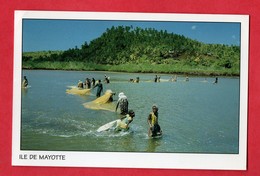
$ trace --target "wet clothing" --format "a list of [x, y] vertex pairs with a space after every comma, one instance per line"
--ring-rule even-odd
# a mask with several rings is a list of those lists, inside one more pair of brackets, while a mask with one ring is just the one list
[[153, 126], [158, 123], [158, 119], [156, 115], [152, 112], [150, 113], [151, 117], [151, 122], [152, 126]]
[[86, 79], [86, 80], [85, 84], [87, 89], [90, 89], [91, 87], [91, 83], [89, 79]]
[[218, 76], [217, 78], [216, 76], [215, 81], [214, 83], [217, 84], [218, 82]]
[[149, 114], [148, 121], [150, 121], [151, 125], [150, 129], [151, 131], [151, 136], [153, 137], [161, 134], [161, 129], [159, 124], [158, 123], [158, 113], [154, 114], [156, 113], [152, 112]]
[[119, 106], [121, 112], [119, 113], [123, 115], [124, 115], [128, 113], [128, 102], [127, 97], [123, 94], [125, 93], [119, 93], [119, 98], [117, 103], [116, 110], [116, 112]]
[[99, 83], [95, 85], [94, 88], [97, 87], [98, 87], [97, 90], [96, 97], [100, 97], [101, 95], [102, 90], [103, 92], [103, 87], [102, 83]]
[[161, 135], [161, 129], [159, 124], [155, 124], [151, 129], [152, 135], [150, 136], [155, 137], [153, 136]]
[[105, 77], [105, 81], [108, 85], [110, 82], [110, 81], [109, 77]]
[[128, 100], [126, 99], [121, 99], [121, 101], [119, 103], [121, 114], [126, 114], [128, 111]]
[[157, 74], [154, 79], [154, 82], [157, 82], [158, 79]]
[[96, 85], [96, 81], [93, 77], [92, 79], [92, 86], [94, 87]]
[[128, 114], [125, 116], [117, 123], [116, 130], [120, 130], [118, 131], [123, 130], [128, 130], [129, 129], [128, 124], [132, 122], [133, 121], [133, 117], [132, 117]]
[[80, 80], [78, 84], [78, 88], [79, 88], [83, 89], [84, 87], [83, 86], [83, 82], [81, 81]]
[[139, 79], [140, 80], [138, 76], [134, 82], [137, 83], [139, 83]]
[[25, 87], [29, 86], [28, 85], [28, 81], [25, 77], [22, 83], [22, 86]]

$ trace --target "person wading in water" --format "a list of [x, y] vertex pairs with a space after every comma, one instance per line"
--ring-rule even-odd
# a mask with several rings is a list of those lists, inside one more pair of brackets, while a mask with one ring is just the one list
[[147, 121], [149, 125], [148, 135], [149, 137], [153, 137], [162, 135], [162, 131], [158, 122], [158, 107], [155, 105], [153, 105], [152, 108], [152, 113], [151, 111], [148, 117]]

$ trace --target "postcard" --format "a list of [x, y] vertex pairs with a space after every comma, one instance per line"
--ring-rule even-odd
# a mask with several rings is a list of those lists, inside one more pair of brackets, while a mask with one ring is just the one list
[[12, 166], [92, 167], [186, 169], [247, 170], [247, 120], [249, 15], [200, 14], [147, 13], [49, 11], [15, 11], [14, 55], [13, 119]]

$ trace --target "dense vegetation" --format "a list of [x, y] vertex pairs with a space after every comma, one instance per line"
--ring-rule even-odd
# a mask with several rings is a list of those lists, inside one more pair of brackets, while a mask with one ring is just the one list
[[100, 37], [93, 40], [89, 43], [85, 42], [80, 48], [77, 47], [64, 51], [27, 52], [23, 53], [23, 68], [32, 69], [55, 69], [78, 70], [102, 70], [115, 71], [138, 72], [153, 72], [176, 73], [195, 74], [218, 75], [239, 75], [240, 61], [240, 46], [231, 46], [219, 44], [206, 44], [187, 38], [184, 36], [171, 33], [167, 33], [167, 31], [160, 31], [150, 28], [149, 29], [135, 28], [131, 26], [118, 26], [106, 30]]

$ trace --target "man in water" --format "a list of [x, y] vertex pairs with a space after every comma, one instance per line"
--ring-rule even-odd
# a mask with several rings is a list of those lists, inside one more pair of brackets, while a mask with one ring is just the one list
[[92, 83], [93, 88], [96, 84], [96, 81], [93, 77], [92, 79], [91, 83], [92, 81]]
[[158, 80], [157, 74], [156, 76], [155, 74], [154, 82], [157, 82]]
[[218, 82], [218, 77], [216, 77], [214, 82], [212, 83], [217, 84]]
[[103, 86], [101, 82], [101, 79], [100, 81], [99, 79], [98, 84], [97, 84], [92, 88], [98, 87], [97, 90], [96, 97], [100, 97], [101, 95], [102, 90], [103, 92]]
[[117, 111], [118, 107], [120, 107], [121, 113], [119, 114], [124, 115], [126, 115], [128, 111], [128, 102], [127, 98], [122, 91], [120, 94], [119, 92], [118, 98], [119, 98], [117, 102], [116, 110], [114, 111]]
[[189, 81], [189, 77], [187, 76], [186, 75], [185, 81], [188, 82]]
[[25, 75], [22, 83], [22, 87], [27, 87], [28, 85], [28, 81], [26, 76]]
[[110, 96], [108, 100], [108, 102], [113, 102], [114, 101], [113, 98], [113, 96], [117, 93], [113, 92], [111, 91], [113, 90], [107, 90], [105, 93], [105, 95], [109, 95]]
[[104, 79], [105, 83], [109, 84], [110, 82], [110, 77], [106, 75], [105, 76], [105, 81]]
[[89, 89], [91, 88], [91, 82], [89, 78], [86, 78], [85, 85], [86, 88]]
[[152, 108], [152, 113], [151, 111], [148, 117], [147, 121], [149, 125], [148, 135], [149, 137], [153, 137], [162, 135], [162, 131], [158, 122], [158, 107], [155, 105], [153, 105]]
[[133, 110], [129, 110], [128, 114], [121, 118], [120, 121], [117, 122], [116, 129], [114, 130], [119, 131], [123, 130], [125, 131], [129, 129], [129, 125], [133, 120], [133, 119], [135, 116], [135, 112]]
[[136, 83], [139, 83], [140, 79], [138, 76], [134, 82]]

